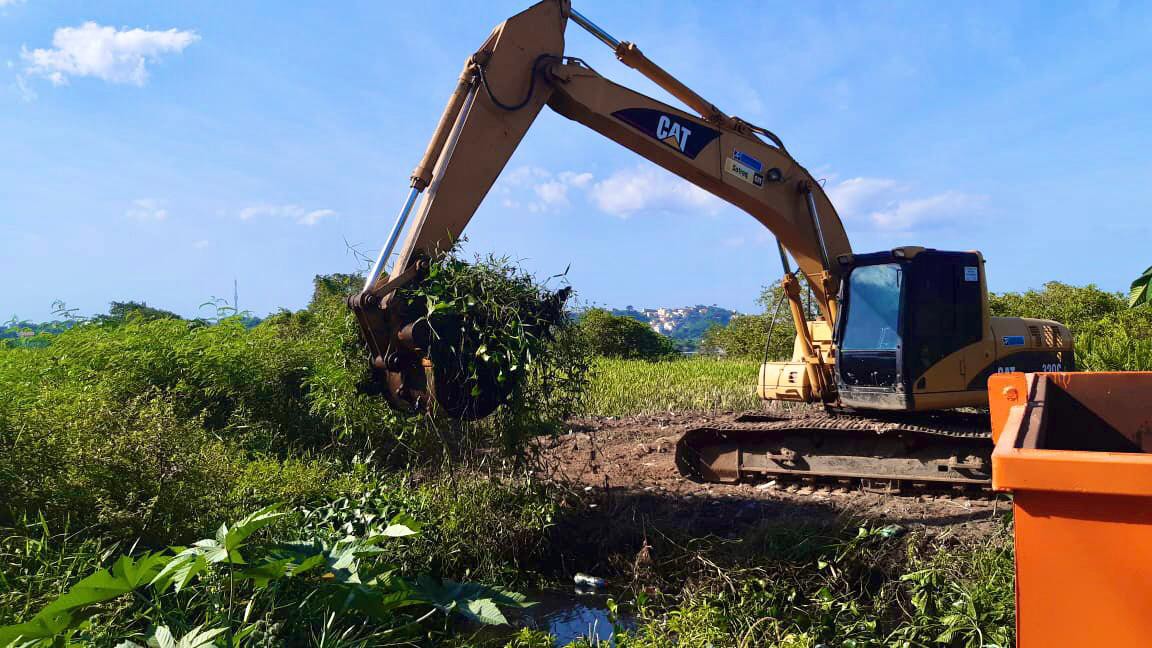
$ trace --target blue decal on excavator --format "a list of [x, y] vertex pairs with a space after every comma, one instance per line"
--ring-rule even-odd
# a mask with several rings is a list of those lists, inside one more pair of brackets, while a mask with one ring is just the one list
[[738, 150], [734, 150], [732, 158], [758, 173], [763, 172], [763, 165], [760, 160], [748, 154]]

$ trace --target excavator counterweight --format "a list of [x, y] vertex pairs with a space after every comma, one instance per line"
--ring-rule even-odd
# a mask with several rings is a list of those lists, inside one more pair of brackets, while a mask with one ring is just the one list
[[[810, 413], [741, 418], [688, 432], [679, 445], [679, 465], [689, 477], [728, 481], [754, 475], [778, 474], [900, 481], [944, 481], [960, 484], [987, 484], [987, 432], [972, 431], [969, 418], [946, 410], [987, 406], [987, 376], [1000, 371], [1074, 370], [1071, 334], [1057, 322], [990, 317], [982, 255], [908, 247], [870, 254], [853, 254], [843, 223], [818, 181], [790, 155], [777, 135], [722, 111], [642, 54], [634, 44], [617, 40], [562, 0], [544, 0], [501, 23], [468, 59], [425, 153], [412, 175], [410, 193], [362, 292], [350, 299], [369, 351], [372, 369], [393, 406], [420, 410], [435, 402], [451, 416], [483, 418], [501, 404], [499, 393], [463, 389], [421, 317], [395, 296], [397, 288], [420, 279], [430, 260], [452, 247], [544, 106], [596, 132], [749, 214], [776, 235], [784, 274], [783, 284], [797, 339], [790, 362], [764, 362], [756, 390], [768, 402], [790, 401], [810, 404]], [[687, 107], [681, 110], [608, 80], [580, 60], [564, 54], [565, 28], [572, 21], [613, 49], [618, 59], [648, 77]], [[811, 291], [816, 317], [806, 317], [800, 290], [801, 277]], [[393, 262], [393, 252], [405, 227], [407, 232]]]

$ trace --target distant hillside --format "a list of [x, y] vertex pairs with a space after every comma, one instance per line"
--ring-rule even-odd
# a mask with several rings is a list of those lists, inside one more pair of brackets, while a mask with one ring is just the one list
[[737, 312], [715, 306], [697, 305], [677, 308], [634, 309], [631, 305], [624, 309], [613, 309], [612, 314], [629, 317], [648, 324], [655, 331], [674, 339], [681, 350], [695, 350], [705, 331], [713, 325], [726, 325]]

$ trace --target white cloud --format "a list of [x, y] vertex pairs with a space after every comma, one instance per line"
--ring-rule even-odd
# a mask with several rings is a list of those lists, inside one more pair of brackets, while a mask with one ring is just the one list
[[167, 220], [169, 214], [159, 201], [148, 198], [143, 198], [132, 201], [131, 207], [124, 213], [128, 218], [142, 222], [159, 222]]
[[626, 217], [643, 212], [672, 212], [717, 214], [724, 204], [721, 200], [677, 177], [652, 167], [639, 167], [617, 171], [610, 176], [598, 181], [592, 173], [567, 170], [556, 173], [537, 166], [523, 166], [508, 171], [502, 176], [494, 189], [503, 207], [510, 209], [523, 209], [537, 214], [570, 207], [575, 196], [584, 195], [601, 211], [621, 217]]
[[274, 205], [270, 204], [259, 204], [242, 209], [239, 213], [240, 220], [249, 220], [262, 217], [283, 218], [289, 219], [301, 225], [314, 226], [324, 219], [336, 216], [337, 212], [331, 209], [317, 209], [311, 210], [295, 204]]
[[593, 179], [593, 174], [586, 172], [580, 173], [569, 171], [564, 171], [557, 174], [558, 179], [565, 184], [578, 188], [584, 188], [588, 186]]
[[595, 205], [604, 212], [625, 218], [638, 213], [651, 212], [705, 213], [712, 215], [718, 213], [724, 203], [717, 197], [667, 172], [651, 167], [638, 167], [633, 169], [617, 171], [606, 179], [591, 185], [591, 196]]
[[315, 225], [325, 218], [333, 217], [338, 213], [331, 209], [320, 209], [307, 212], [297, 219], [297, 223], [304, 225], [311, 226]]
[[[502, 196], [501, 205], [506, 208], [513, 209], [524, 208], [531, 212], [538, 213], [556, 210], [570, 206], [569, 190], [574, 188], [581, 190], [586, 189], [593, 180], [593, 174], [585, 172], [565, 171], [555, 173], [539, 167], [523, 166], [509, 171], [501, 177], [495, 191]], [[519, 194], [531, 190], [531, 195], [521, 196], [512, 194]]]
[[546, 179], [552, 177], [552, 173], [545, 169], [533, 166], [522, 166], [501, 175], [500, 180], [503, 184], [513, 187], [522, 186], [531, 182], [535, 179]]
[[923, 198], [898, 201], [889, 208], [871, 213], [870, 218], [879, 229], [906, 231], [915, 227], [921, 227], [934, 224], [943, 224], [955, 218], [959, 221], [965, 211], [977, 208], [984, 202], [984, 197], [971, 195], [955, 191], [946, 192]]
[[23, 4], [24, 0], [0, 0], [0, 8], [9, 6], [13, 6], [17, 4]]
[[192, 247], [196, 249], [205, 249], [211, 246], [211, 242], [207, 240], [197, 240], [192, 243]]
[[162, 55], [179, 53], [200, 38], [195, 32], [173, 29], [162, 31], [151, 31], [138, 28], [121, 30], [89, 21], [78, 27], [64, 27], [54, 30], [51, 49], [21, 49], [21, 57], [26, 64], [25, 72], [31, 75], [44, 77], [56, 85], [66, 85], [70, 77], [93, 77], [112, 83], [122, 83], [143, 86], [148, 80], [148, 64], [157, 62]]
[[534, 192], [544, 207], [557, 206], [567, 206], [569, 203], [567, 196], [568, 186], [562, 182], [558, 181], [550, 181], [538, 184], [533, 187]]
[[950, 190], [924, 197], [910, 197], [911, 187], [892, 179], [881, 178], [857, 177], [844, 180], [831, 186], [827, 190], [829, 197], [846, 224], [865, 225], [877, 230], [902, 231], [959, 221], [960, 217], [980, 208], [986, 197]]
[[[718, 214], [726, 204], [723, 200], [670, 173], [652, 166], [641, 165], [631, 168], [621, 169], [602, 179], [597, 179], [591, 173], [570, 171], [553, 172], [537, 166], [523, 166], [510, 170], [502, 176], [494, 189], [503, 208], [540, 213], [566, 208], [582, 193], [600, 211], [623, 218], [644, 213]], [[830, 169], [822, 169], [820, 175], [828, 179], [827, 193], [848, 227], [901, 232], [955, 222], [983, 206], [986, 197], [952, 190], [926, 195], [917, 195], [908, 184], [891, 178], [871, 177], [856, 177], [840, 180]], [[769, 244], [773, 238], [765, 232], [754, 240], [741, 237], [726, 238], [721, 243], [728, 247]]]
[[854, 218], [878, 205], [891, 202], [894, 196], [907, 191], [907, 187], [892, 179], [880, 178], [856, 177], [834, 184], [827, 188], [827, 192], [833, 204], [842, 217], [849, 218]]

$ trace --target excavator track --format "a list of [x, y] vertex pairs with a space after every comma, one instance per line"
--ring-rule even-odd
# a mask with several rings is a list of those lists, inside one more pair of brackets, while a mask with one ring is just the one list
[[676, 464], [682, 475], [698, 481], [728, 483], [760, 478], [800, 478], [807, 481], [857, 482], [867, 490], [894, 493], [910, 487], [949, 487], [965, 490], [986, 490], [990, 485], [992, 443], [987, 413], [949, 411], [925, 413], [862, 414], [815, 410], [795, 410], [769, 413], [751, 413], [688, 430], [677, 443]]

